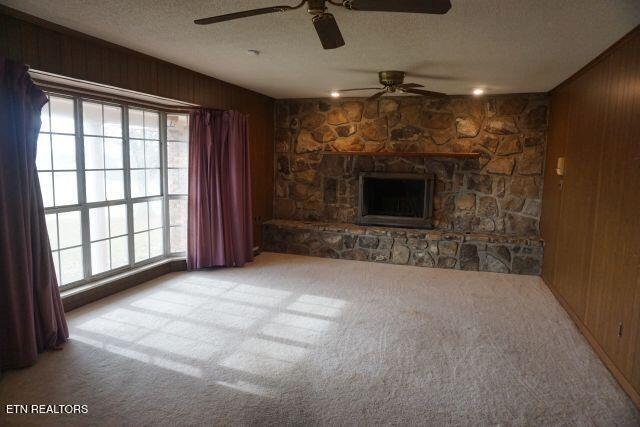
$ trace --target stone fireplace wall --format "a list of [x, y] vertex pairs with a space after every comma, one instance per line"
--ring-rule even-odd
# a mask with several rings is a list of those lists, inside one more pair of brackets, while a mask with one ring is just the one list
[[[431, 173], [436, 175], [433, 224], [435, 229], [466, 232], [490, 232], [502, 234], [538, 235], [543, 166], [546, 141], [548, 96], [540, 94], [475, 97], [452, 97], [440, 100], [417, 97], [385, 97], [369, 103], [364, 99], [347, 99], [281, 100], [276, 103], [275, 159], [276, 165], [275, 218], [280, 219], [353, 223], [357, 214], [359, 172], [365, 171]], [[463, 152], [479, 152], [480, 159], [408, 158], [322, 155], [324, 151]]]

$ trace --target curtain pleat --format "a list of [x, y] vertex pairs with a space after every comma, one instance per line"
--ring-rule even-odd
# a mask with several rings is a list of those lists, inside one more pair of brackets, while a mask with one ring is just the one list
[[31, 366], [36, 362], [38, 353], [59, 347], [68, 339], [68, 331], [55, 273], [46, 226], [44, 210], [35, 162], [38, 136], [41, 124], [40, 117], [41, 108], [47, 101], [45, 94], [30, 80], [26, 66], [0, 57], [0, 365], [2, 370]]
[[189, 269], [241, 266], [253, 260], [252, 214], [250, 169], [248, 139], [248, 117], [236, 111], [222, 111], [203, 109], [190, 113], [188, 229], [187, 265]]

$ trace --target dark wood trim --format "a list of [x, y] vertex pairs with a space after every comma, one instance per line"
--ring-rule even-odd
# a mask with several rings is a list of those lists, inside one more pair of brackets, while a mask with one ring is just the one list
[[623, 45], [631, 41], [638, 34], [640, 34], [640, 25], [638, 25], [613, 44], [599, 55], [566, 79], [549, 91], [551, 93], [568, 84], [576, 79], [604, 60], [608, 57]]
[[580, 319], [568, 303], [556, 289], [552, 286], [541, 276], [542, 281], [550, 290], [556, 299], [574, 322], [578, 329], [585, 338], [594, 351], [635, 405], [640, 409], [640, 395], [629, 381], [625, 377], [608, 356], [604, 350], [594, 337], [587, 327]]
[[479, 158], [481, 153], [471, 152], [459, 152], [461, 153], [448, 152], [375, 152], [346, 151], [327, 151], [319, 153], [323, 155], [338, 156], [352, 156], [375, 157], [428, 157], [451, 158]]
[[65, 312], [68, 312], [82, 306], [138, 285], [166, 274], [173, 272], [186, 270], [186, 261], [183, 259], [169, 259], [129, 272], [65, 291], [60, 292]]

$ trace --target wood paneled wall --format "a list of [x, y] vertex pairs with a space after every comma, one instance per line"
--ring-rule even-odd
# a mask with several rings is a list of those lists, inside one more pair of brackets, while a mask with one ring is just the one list
[[[570, 313], [587, 338], [634, 401], [640, 406], [640, 27], [637, 28], [584, 69], [552, 91], [551, 112], [545, 175], [541, 231], [546, 245], [544, 259], [543, 278]], [[556, 175], [555, 168], [558, 157], [566, 157], [566, 170], [563, 177]]]
[[211, 108], [238, 110], [249, 114], [253, 193], [254, 225], [254, 235], [257, 245], [261, 240], [261, 222], [272, 218], [273, 194], [273, 156], [274, 100], [266, 96], [128, 49], [39, 19], [0, 5], [0, 55], [28, 64], [34, 69], [192, 103]]

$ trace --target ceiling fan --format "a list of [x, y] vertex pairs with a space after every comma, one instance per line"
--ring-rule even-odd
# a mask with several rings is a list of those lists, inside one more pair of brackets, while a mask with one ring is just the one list
[[326, 3], [344, 7], [350, 10], [365, 11], [401, 12], [432, 14], [446, 14], [452, 6], [449, 0], [320, 0], [304, 0], [296, 6], [275, 6], [244, 11], [195, 20], [194, 24], [205, 25], [253, 16], [278, 12], [284, 12], [301, 8], [304, 4], [308, 4], [307, 12], [313, 16], [312, 21], [324, 49], [333, 49], [343, 46], [345, 43], [333, 14], [327, 12]]
[[378, 73], [380, 84], [384, 87], [356, 88], [346, 89], [335, 91], [339, 94], [346, 92], [370, 90], [378, 90], [378, 92], [367, 99], [370, 100], [374, 100], [388, 93], [393, 93], [397, 92], [413, 94], [429, 97], [447, 97], [445, 93], [430, 91], [420, 89], [423, 85], [415, 83], [404, 83], [405, 72], [401, 71], [382, 71]]

